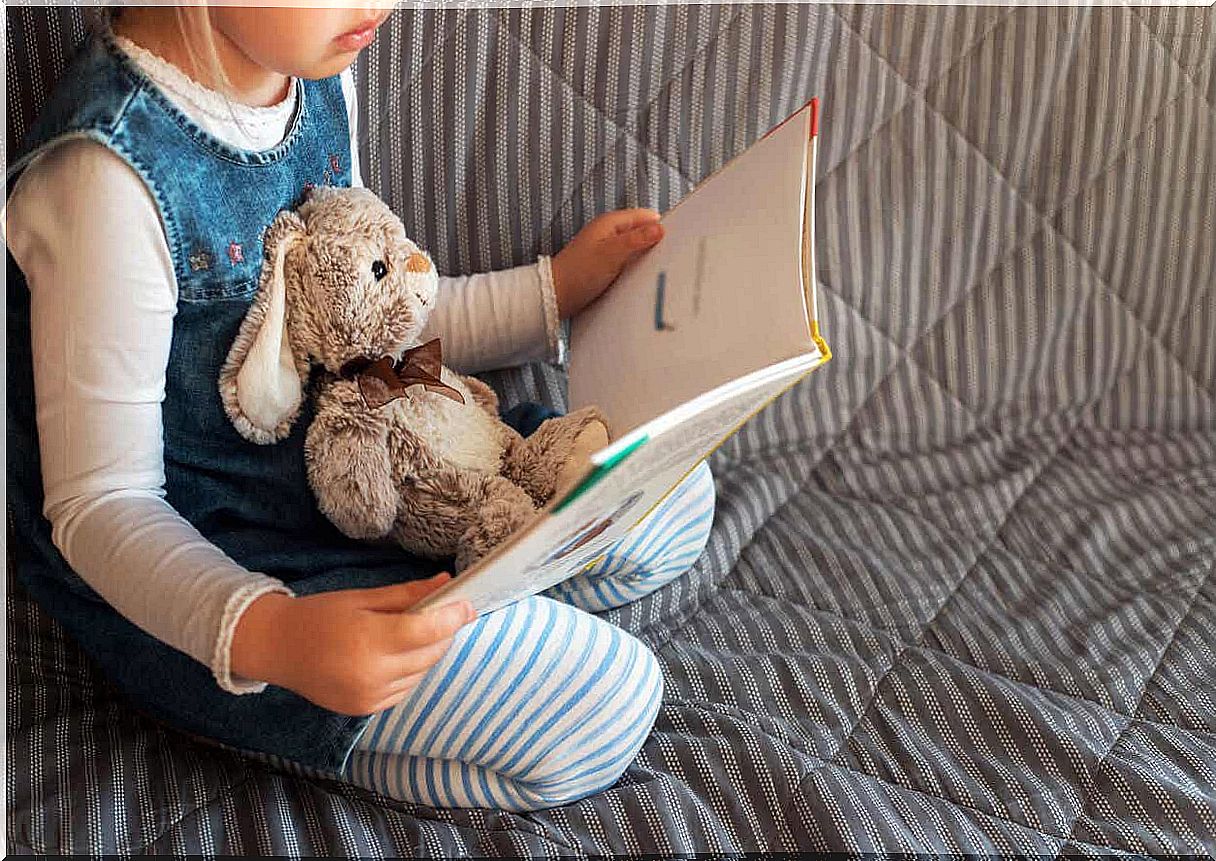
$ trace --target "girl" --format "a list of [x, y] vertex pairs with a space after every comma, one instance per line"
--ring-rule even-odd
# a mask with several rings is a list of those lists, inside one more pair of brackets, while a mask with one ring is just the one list
[[[296, 205], [308, 184], [359, 184], [351, 64], [388, 14], [377, 8], [224, 8], [129, 7], [85, 42], [8, 175], [9, 495], [21, 579], [138, 708], [200, 738], [322, 775], [336, 776], [400, 799], [439, 806], [535, 809], [574, 800], [613, 784], [643, 743], [656, 716], [663, 686], [656, 659], [639, 641], [593, 615], [653, 591], [690, 567], [706, 543], [713, 507], [713, 481], [702, 466], [595, 567], [546, 593], [476, 619], [467, 603], [421, 612], [409, 608], [449, 577], [391, 547], [348, 540], [319, 514], [307, 484], [303, 456], [305, 414], [290, 437], [273, 447], [245, 443], [222, 413], [218, 374], [257, 285], [261, 232], [280, 209]], [[661, 238], [655, 212], [623, 209], [592, 221], [556, 257], [502, 272], [445, 279], [430, 333], [441, 335], [448, 363], [467, 373], [560, 355], [560, 319], [572, 316], [610, 285], [625, 264]]]

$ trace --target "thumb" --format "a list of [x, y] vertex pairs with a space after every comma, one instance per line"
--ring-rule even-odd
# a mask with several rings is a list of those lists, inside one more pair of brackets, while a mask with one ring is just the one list
[[612, 237], [613, 254], [622, 262], [630, 260], [638, 254], [656, 244], [664, 236], [664, 228], [658, 222], [641, 225]]
[[405, 610], [411, 607], [427, 595], [441, 587], [451, 580], [451, 575], [445, 571], [429, 578], [362, 590], [366, 598], [364, 606], [369, 609], [389, 611]]

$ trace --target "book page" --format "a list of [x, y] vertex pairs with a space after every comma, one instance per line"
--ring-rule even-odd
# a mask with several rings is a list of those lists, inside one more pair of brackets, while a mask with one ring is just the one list
[[619, 437], [687, 400], [761, 368], [818, 351], [810, 333], [810, 316], [803, 284], [804, 201], [809, 168], [810, 110], [805, 109], [717, 172], [663, 217], [666, 237], [624, 272], [611, 289], [580, 314], [572, 323], [569, 392], [571, 409], [595, 404], [607, 415], [614, 437]]

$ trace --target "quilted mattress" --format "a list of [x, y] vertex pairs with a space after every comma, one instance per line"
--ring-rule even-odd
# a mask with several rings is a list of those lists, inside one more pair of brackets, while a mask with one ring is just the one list
[[[720, 500], [710, 549], [686, 578], [607, 618], [645, 639], [661, 659], [667, 694], [652, 735], [617, 786], [575, 804], [529, 815], [417, 807], [287, 772], [194, 742], [129, 710], [59, 629], [10, 582], [7, 605], [7, 832], [11, 851], [424, 856], [829, 850], [982, 853], [1216, 853], [1216, 16], [1212, 9], [841, 6], [793, 4], [400, 10], [360, 62], [364, 173], [450, 273], [513, 265], [556, 248], [602, 209], [637, 204], [665, 208], [813, 94], [823, 99], [816, 235], [823, 330], [837, 357], [751, 422], [712, 459]], [[11, 145], [81, 32], [76, 10], [7, 10]], [[564, 400], [561, 369], [540, 365], [490, 376], [508, 399]]]

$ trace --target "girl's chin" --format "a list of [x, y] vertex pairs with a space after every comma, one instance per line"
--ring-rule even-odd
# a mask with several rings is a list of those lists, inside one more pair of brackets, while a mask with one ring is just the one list
[[338, 74], [348, 68], [357, 58], [359, 51], [336, 53], [329, 57], [312, 65], [305, 71], [297, 73], [297, 77], [312, 80], [318, 80]]

